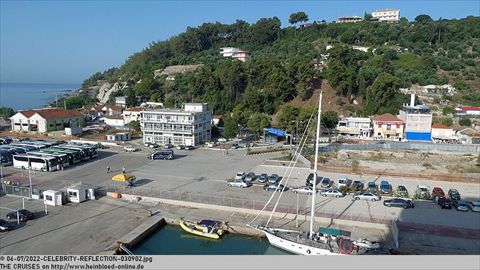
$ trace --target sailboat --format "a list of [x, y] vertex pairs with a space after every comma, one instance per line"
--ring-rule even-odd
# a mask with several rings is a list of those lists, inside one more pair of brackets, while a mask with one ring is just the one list
[[[310, 221], [310, 227], [308, 232], [269, 227], [268, 225], [277, 206], [280, 196], [278, 199], [266, 225], [261, 225], [253, 226], [249, 224], [248, 225], [264, 233], [271, 245], [294, 254], [305, 255], [335, 255], [358, 254], [364, 254], [376, 249], [380, 248], [379, 243], [369, 241], [365, 239], [360, 239], [355, 241], [342, 236], [330, 234], [326, 234], [314, 231], [315, 211], [315, 199], [317, 178], [318, 160], [318, 149], [320, 133], [320, 129], [322, 98], [322, 91], [319, 98], [316, 132], [315, 151], [314, 175], [313, 190], [311, 198]], [[276, 191], [267, 203], [264, 208], [265, 209], [275, 195]], [[297, 155], [296, 159], [298, 160], [298, 156], [301, 151], [297, 150]], [[308, 128], [308, 124], [304, 134], [304, 138]], [[293, 155], [292, 162], [294, 161], [296, 155]], [[302, 148], [306, 142], [306, 138]], [[298, 147], [302, 144], [301, 142]]]

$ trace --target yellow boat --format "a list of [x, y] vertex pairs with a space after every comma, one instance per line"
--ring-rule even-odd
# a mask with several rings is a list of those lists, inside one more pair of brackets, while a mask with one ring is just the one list
[[219, 239], [221, 235], [225, 234], [224, 233], [224, 230], [220, 228], [220, 226], [219, 222], [208, 220], [203, 220], [200, 222], [196, 223], [188, 221], [182, 220], [180, 220], [179, 224], [183, 230], [192, 234], [209, 238], [214, 239]]

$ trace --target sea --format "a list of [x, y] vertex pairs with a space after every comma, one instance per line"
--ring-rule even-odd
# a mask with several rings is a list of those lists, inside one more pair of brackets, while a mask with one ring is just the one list
[[42, 108], [55, 100], [80, 88], [80, 84], [66, 84], [44, 83], [10, 83], [0, 82], [0, 107], [10, 107], [16, 110], [22, 110]]
[[137, 255], [288, 255], [290, 254], [275, 247], [271, 246], [266, 238], [261, 238], [228, 233], [216, 240], [193, 235], [184, 231], [177, 225], [165, 225], [156, 231], [131, 251]]

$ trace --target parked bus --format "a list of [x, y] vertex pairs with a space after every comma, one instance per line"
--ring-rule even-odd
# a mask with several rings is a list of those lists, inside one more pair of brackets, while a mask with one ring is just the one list
[[37, 156], [25, 154], [21, 154], [19, 155], [13, 155], [13, 166], [16, 168], [20, 168], [24, 169], [31, 168], [32, 170], [49, 171], [54, 171], [58, 169], [57, 164], [58, 166], [57, 157], [41, 156]]
[[81, 144], [69, 143], [70, 144], [66, 144], [66, 146], [71, 147], [78, 148], [84, 150], [89, 154], [90, 158], [94, 158], [98, 157], [97, 148], [96, 146], [92, 145], [85, 144]]
[[0, 145], [0, 150], [8, 151], [8, 152], [12, 153], [12, 155], [18, 154], [22, 154], [26, 153], [26, 151], [25, 149], [11, 146], [4, 145]]
[[163, 159], [170, 160], [174, 159], [174, 154], [173, 150], [169, 149], [164, 149], [156, 151], [149, 156], [149, 159], [155, 160], [156, 159]]
[[72, 165], [76, 163], [78, 163], [82, 161], [81, 155], [80, 151], [76, 150], [72, 150], [59, 148], [48, 148], [46, 149], [42, 149], [43, 152], [54, 153], [60, 153], [65, 154], [68, 156], [69, 162]]
[[38, 150], [41, 148], [34, 146], [30, 145], [21, 143], [13, 143], [9, 145], [11, 146], [21, 148], [26, 150], [27, 152], [32, 151]]
[[9, 151], [1, 150], [0, 151], [0, 166], [11, 166], [13, 163], [13, 155]]
[[92, 158], [92, 156], [89, 150], [89, 149], [84, 148], [79, 146], [65, 144], [55, 147], [57, 148], [73, 150], [80, 151], [82, 160], [88, 160]]
[[38, 150], [49, 147], [49, 145], [39, 142], [35, 141], [34, 141], [22, 141], [22, 142], [17, 144], [22, 145], [27, 145], [35, 147]]
[[12, 139], [5, 137], [0, 137], [0, 145], [4, 145], [12, 143], [13, 141]]
[[62, 165], [64, 168], [69, 166], [70, 165], [69, 160], [67, 154], [61, 153], [51, 153], [40, 151], [34, 151], [27, 153], [30, 155], [50, 156], [57, 158], [58, 164], [62, 164]]

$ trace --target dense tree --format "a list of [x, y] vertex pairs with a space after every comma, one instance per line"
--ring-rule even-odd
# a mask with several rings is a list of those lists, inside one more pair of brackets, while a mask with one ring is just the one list
[[140, 121], [134, 120], [132, 121], [129, 123], [128, 122], [128, 126], [129, 128], [134, 130], [135, 131], [140, 131], [141, 127], [140, 125]]
[[232, 138], [236, 137], [237, 133], [239, 129], [238, 125], [233, 118], [228, 115], [227, 115], [223, 117], [224, 124], [224, 128], [223, 135], [227, 138]]
[[415, 20], [416, 23], [423, 24], [428, 23], [432, 21], [433, 21], [431, 17], [430, 16], [425, 14], [421, 14], [421, 15], [416, 16], [414, 20]]
[[463, 118], [459, 120], [459, 124], [462, 126], [470, 127], [472, 124], [471, 120], [468, 118]]
[[335, 128], [339, 120], [339, 117], [337, 112], [333, 111], [327, 111], [321, 114], [321, 122], [322, 126], [326, 128], [331, 129]]
[[12, 108], [8, 107], [1, 107], [0, 110], [0, 117], [7, 118], [9, 118], [15, 114], [15, 112]]
[[395, 98], [397, 93], [398, 85], [398, 79], [391, 74], [387, 73], [381, 73], [377, 78], [370, 88], [369, 87], [367, 95], [366, 114], [369, 115], [378, 113], [379, 114], [388, 112], [393, 114], [397, 113], [399, 106], [397, 108], [398, 103]]
[[309, 20], [308, 15], [304, 12], [295, 12], [297, 13], [292, 13], [289, 18], [289, 23], [291, 24], [295, 24], [299, 22], [305, 22]]

